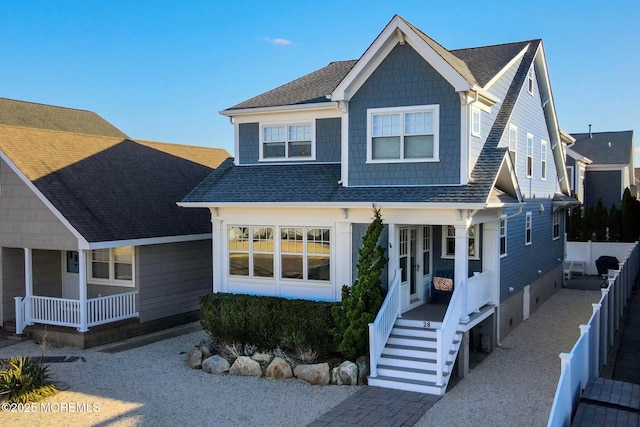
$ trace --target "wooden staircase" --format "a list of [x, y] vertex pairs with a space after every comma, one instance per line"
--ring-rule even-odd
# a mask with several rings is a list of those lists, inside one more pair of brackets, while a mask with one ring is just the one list
[[457, 332], [453, 344], [446, 354], [445, 366], [443, 372], [443, 385], [437, 385], [436, 361], [437, 355], [436, 329], [441, 326], [441, 322], [430, 322], [426, 328], [424, 321], [397, 318], [395, 322], [393, 328], [377, 365], [377, 377], [369, 377], [369, 385], [436, 395], [444, 395], [461, 342], [461, 333]]

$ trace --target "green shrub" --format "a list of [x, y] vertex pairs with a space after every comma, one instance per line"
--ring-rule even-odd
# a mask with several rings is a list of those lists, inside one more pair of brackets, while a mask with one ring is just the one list
[[387, 261], [385, 254], [385, 248], [379, 245], [379, 239], [384, 227], [379, 209], [374, 207], [374, 219], [369, 225], [363, 237], [363, 245], [358, 252], [357, 277], [351, 287], [344, 285], [342, 289], [342, 301], [333, 308], [333, 315], [337, 326], [334, 331], [335, 339], [338, 344], [339, 351], [350, 360], [355, 360], [360, 356], [368, 354], [368, 324], [374, 321], [384, 299], [382, 288], [381, 276]]
[[335, 326], [331, 313], [332, 303], [303, 300], [290, 300], [285, 298], [222, 293], [216, 293], [203, 296], [200, 301], [200, 316], [203, 327], [214, 341], [231, 342], [239, 342], [243, 344], [252, 344], [264, 349], [273, 349], [277, 347], [287, 351], [297, 351], [305, 349], [312, 349], [322, 356], [330, 354], [333, 349], [333, 339], [330, 332]]
[[0, 401], [6, 401], [14, 403], [21, 403], [34, 402], [42, 399], [46, 397], [55, 395], [58, 391], [49, 378], [48, 366], [30, 358], [19, 357], [0, 362]]

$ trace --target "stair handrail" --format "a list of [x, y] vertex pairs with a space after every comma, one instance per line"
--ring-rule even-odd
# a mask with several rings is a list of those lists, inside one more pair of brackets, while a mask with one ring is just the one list
[[400, 284], [402, 269], [396, 269], [394, 277], [391, 282], [386, 296], [373, 323], [369, 323], [369, 342], [370, 364], [370, 377], [377, 377], [377, 364], [381, 356], [396, 319], [400, 316]]
[[454, 290], [443, 320], [441, 326], [436, 329], [437, 345], [436, 349], [437, 353], [436, 360], [436, 385], [440, 386], [444, 385], [444, 377], [443, 373], [446, 362], [446, 358], [453, 344], [453, 341], [458, 329], [459, 324], [463, 314], [463, 300], [462, 295], [466, 290], [466, 283], [463, 283], [462, 286], [456, 286]]
[[24, 329], [31, 321], [29, 314], [26, 308], [26, 304], [31, 300], [29, 296], [23, 298], [18, 296], [14, 298], [16, 317], [16, 331], [15, 333], [19, 335], [22, 334]]

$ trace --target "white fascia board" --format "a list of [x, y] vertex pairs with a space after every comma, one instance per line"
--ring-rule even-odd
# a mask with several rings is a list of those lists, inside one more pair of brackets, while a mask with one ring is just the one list
[[369, 201], [367, 202], [300, 202], [296, 203], [292, 202], [268, 202], [227, 203], [207, 202], [181, 202], [177, 204], [182, 207], [203, 208], [240, 208], [244, 207], [249, 208], [307, 208], [311, 209], [334, 208], [369, 208], [373, 205], [380, 208], [418, 209], [482, 209], [486, 207], [487, 203], [439, 203], [417, 202], [389, 202]]
[[566, 150], [566, 154], [577, 161], [589, 164], [593, 163], [592, 160], [584, 156], [572, 149], [567, 147], [565, 150]]
[[191, 235], [169, 236], [126, 240], [95, 242], [90, 243], [87, 249], [91, 250], [130, 246], [140, 246], [170, 243], [176, 243], [192, 241], [207, 240], [212, 238], [212, 233], [206, 233], [204, 234]]
[[589, 171], [617, 171], [622, 170], [626, 168], [629, 168], [629, 164], [590, 164], [586, 166], [586, 170]]
[[483, 104], [485, 104], [489, 107], [498, 103], [501, 102], [501, 99], [487, 91], [487, 90], [477, 85], [472, 85], [470, 89], [473, 92], [478, 93], [479, 97]]
[[[491, 187], [492, 189], [495, 188], [498, 178], [503, 167], [507, 167], [509, 172], [512, 183], [517, 196], [518, 204], [524, 200], [513, 164], [510, 155], [506, 151], [501, 164], [495, 177]], [[489, 201], [487, 198], [487, 206], [495, 207], [496, 204], [489, 203]], [[510, 206], [515, 204], [498, 204], [501, 206]], [[491, 197], [491, 192], [490, 192], [488, 197]]]
[[541, 93], [541, 97], [544, 103], [545, 97], [548, 101], [544, 108], [545, 116], [549, 133], [551, 146], [559, 184], [561, 192], [566, 195], [570, 194], [569, 182], [565, 162], [564, 143], [563, 145], [552, 91], [546, 62], [546, 58], [542, 42], [541, 41], [533, 63], [537, 66], [540, 72], [536, 73], [538, 77], [538, 86]]
[[484, 87], [484, 90], [487, 90], [501, 78], [516, 62], [520, 61], [529, 48], [531, 44], [527, 44], [521, 51], [502, 68]]
[[32, 181], [28, 179], [24, 173], [18, 168], [4, 152], [0, 150], [0, 158], [9, 165], [9, 166], [24, 183], [36, 196], [71, 233], [77, 238], [79, 249], [86, 249], [89, 245], [88, 241], [79, 233], [61, 213], [41, 192]]
[[248, 115], [270, 113], [285, 113], [289, 112], [311, 110], [338, 109], [337, 103], [332, 101], [327, 102], [311, 103], [307, 104], [287, 105], [280, 106], [260, 107], [220, 111], [219, 114], [229, 117], [234, 117]]
[[[331, 99], [335, 101], [348, 100], [360, 87], [395, 46], [399, 42], [406, 42], [412, 47], [439, 73], [454, 87], [457, 92], [470, 90], [472, 85], [436, 52], [399, 17], [395, 16], [383, 30], [354, 66], [331, 94]], [[397, 30], [402, 31], [402, 39], [397, 35]]]

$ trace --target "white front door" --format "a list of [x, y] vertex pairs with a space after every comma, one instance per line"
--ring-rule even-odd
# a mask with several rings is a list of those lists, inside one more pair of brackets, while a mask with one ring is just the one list
[[424, 303], [431, 275], [431, 236], [430, 227], [426, 226], [403, 226], [399, 228], [399, 242], [398, 246], [399, 266], [402, 270], [401, 282], [402, 294], [402, 310], [406, 311], [416, 307]]
[[62, 297], [70, 299], [79, 299], [79, 256], [78, 251], [63, 251], [63, 274]]

